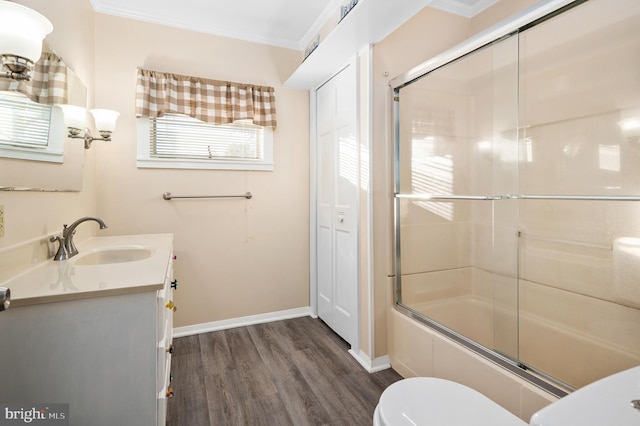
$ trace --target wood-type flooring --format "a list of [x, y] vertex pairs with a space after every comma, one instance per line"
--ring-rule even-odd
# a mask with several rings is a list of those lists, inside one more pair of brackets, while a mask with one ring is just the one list
[[383, 389], [401, 378], [392, 368], [369, 375], [348, 352], [349, 346], [320, 320], [309, 317], [299, 318], [243, 327], [174, 339], [175, 352], [172, 357], [172, 366], [174, 397], [168, 401], [167, 426], [251, 426], [255, 425], [276, 426], [334, 425], [371, 426], [373, 413]]

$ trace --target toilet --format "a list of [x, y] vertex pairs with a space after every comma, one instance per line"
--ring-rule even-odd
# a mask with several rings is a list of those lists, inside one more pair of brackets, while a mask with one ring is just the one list
[[[464, 385], [447, 380], [429, 377], [416, 377], [401, 380], [389, 386], [382, 394], [375, 410], [373, 421], [374, 426], [503, 426], [526, 426], [525, 422], [482, 394]], [[592, 426], [612, 425], [621, 426], [640, 426], [640, 366], [601, 379], [584, 387], [542, 409], [533, 415], [529, 424], [533, 426], [565, 426], [569, 425]]]
[[[389, 386], [382, 394], [374, 415], [373, 426], [449, 426], [486, 425], [497, 426], [526, 426], [526, 423], [482, 394], [464, 385], [443, 379], [427, 377], [417, 377], [400, 380]], [[487, 423], [481, 423], [482, 419], [487, 419]]]

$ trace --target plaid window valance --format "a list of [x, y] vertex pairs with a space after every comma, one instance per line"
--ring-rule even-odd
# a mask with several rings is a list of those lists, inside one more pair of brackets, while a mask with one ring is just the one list
[[0, 81], [0, 90], [15, 91], [22, 93], [34, 102], [51, 105], [58, 104], [65, 104], [69, 103], [68, 76], [67, 72], [68, 68], [59, 56], [54, 53], [48, 52], [43, 52], [41, 57], [35, 64], [30, 81], [18, 81], [14, 80]]
[[142, 69], [137, 69], [136, 107], [136, 117], [160, 117], [167, 113], [183, 114], [211, 124], [227, 124], [244, 119], [251, 120], [255, 124], [276, 129], [275, 90], [271, 87], [259, 86], [164, 73]]

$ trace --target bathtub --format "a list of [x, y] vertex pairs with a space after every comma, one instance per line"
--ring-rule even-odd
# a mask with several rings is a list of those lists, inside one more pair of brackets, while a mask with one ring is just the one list
[[[502, 303], [471, 293], [427, 301], [408, 302], [403, 305], [411, 310], [427, 317], [463, 336], [506, 357], [520, 362], [573, 388], [578, 388], [614, 373], [640, 364], [640, 341], [637, 337], [638, 311], [604, 301], [587, 300], [591, 308], [600, 310], [599, 315], [589, 315], [589, 306], [585, 307], [584, 300], [576, 305], [574, 299], [581, 296], [520, 280], [519, 306]], [[569, 312], [573, 306], [579, 306], [583, 312]], [[539, 298], [547, 301], [546, 307], [537, 303]], [[594, 317], [600, 318], [597, 322], [589, 320]]]

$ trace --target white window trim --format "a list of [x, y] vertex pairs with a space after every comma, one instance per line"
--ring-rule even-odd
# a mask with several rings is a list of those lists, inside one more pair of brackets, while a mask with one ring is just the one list
[[25, 160], [58, 163], [63, 163], [64, 158], [64, 146], [66, 131], [64, 124], [64, 117], [60, 108], [52, 107], [50, 120], [48, 142], [47, 147], [43, 149], [13, 146], [0, 144], [0, 157]]
[[153, 158], [150, 155], [150, 121], [148, 117], [137, 118], [137, 168], [144, 168], [185, 169], [237, 170], [274, 171], [273, 148], [273, 130], [268, 127], [264, 128], [263, 141], [263, 145], [264, 160], [256, 160], [240, 159], [236, 160], [228, 159], [215, 159], [209, 160], [187, 159]]

